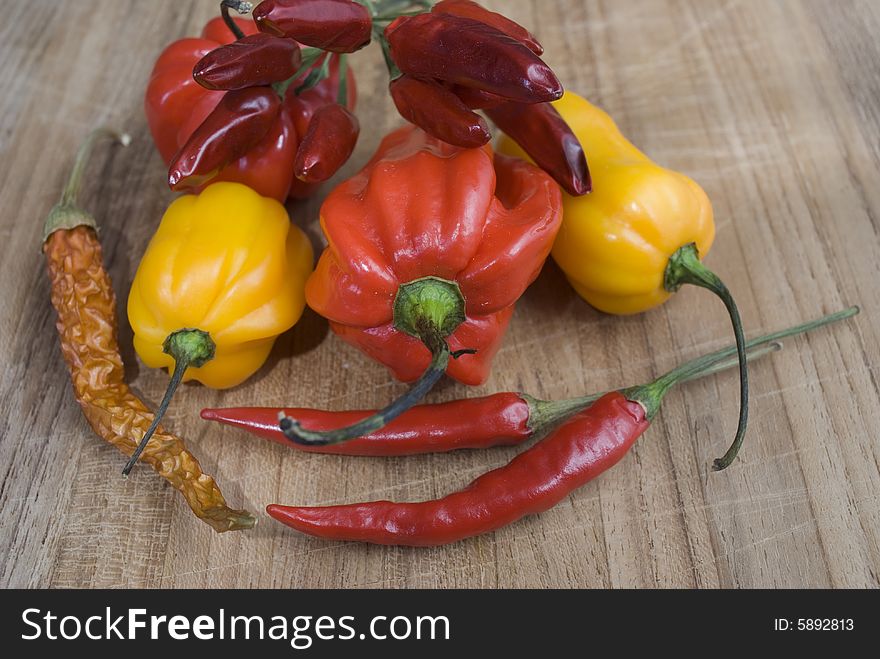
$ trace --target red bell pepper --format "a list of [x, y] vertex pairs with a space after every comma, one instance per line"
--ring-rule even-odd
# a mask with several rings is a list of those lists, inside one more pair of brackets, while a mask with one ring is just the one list
[[493, 153], [489, 147], [462, 149], [443, 142], [414, 127], [408, 125], [387, 136], [365, 169], [330, 192], [321, 209], [321, 225], [329, 244], [305, 288], [309, 306], [328, 319], [335, 334], [386, 365], [398, 379], [417, 382], [404, 397], [357, 425], [357, 432], [314, 433], [300, 427], [293, 419], [286, 419], [281, 428], [294, 441], [324, 445], [356, 437], [378, 429], [417, 401], [444, 372], [466, 384], [484, 383], [518, 298], [539, 273], [561, 223], [561, 191], [551, 178], [537, 167]]
[[[212, 50], [234, 41], [235, 37], [219, 16], [208, 22], [199, 38], [184, 38], [169, 45], [157, 58], [145, 95], [145, 113], [154, 141], [165, 163], [169, 164], [184, 144], [220, 102], [226, 92], [205, 89], [196, 83], [192, 76], [194, 66]], [[263, 195], [283, 201], [289, 196], [297, 198], [307, 196], [317, 187], [297, 180], [293, 172], [297, 149], [311, 117], [318, 108], [335, 102], [339, 85], [338, 61], [335, 56], [330, 64], [330, 75], [315, 86], [296, 95], [296, 81], [288, 87], [281, 111], [264, 138], [240, 158], [224, 167], [212, 181], [232, 181], [244, 183]], [[355, 81], [349, 67], [347, 72], [349, 109], [353, 109], [356, 99]], [[258, 30], [252, 21], [235, 18], [236, 23], [246, 35], [255, 34]]]

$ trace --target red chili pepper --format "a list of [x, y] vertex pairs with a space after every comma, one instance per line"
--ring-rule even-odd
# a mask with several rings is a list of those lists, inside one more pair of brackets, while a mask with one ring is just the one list
[[448, 143], [465, 148], [475, 148], [484, 145], [492, 138], [484, 119], [470, 110], [455, 93], [435, 82], [420, 80], [405, 74], [389, 82], [389, 90], [397, 110], [404, 119], [418, 126], [430, 134]]
[[433, 546], [451, 543], [500, 528], [528, 515], [547, 510], [593, 478], [619, 461], [649, 424], [644, 407], [616, 392], [606, 395], [588, 409], [574, 417], [550, 436], [515, 458], [505, 466], [484, 474], [465, 488], [440, 499], [414, 503], [398, 503], [386, 501], [319, 507], [295, 507], [271, 504], [266, 509], [270, 516], [290, 527], [313, 536], [330, 539], [393, 545]]
[[264, 0], [252, 11], [252, 16], [260, 31], [293, 39], [306, 45], [337, 53], [351, 53], [367, 45], [371, 40], [372, 22], [369, 10], [363, 5], [349, 0]]
[[293, 40], [280, 38], [265, 34], [253, 34], [211, 51], [200, 60], [193, 69], [193, 77], [202, 87], [212, 90], [235, 90], [247, 87], [268, 85], [285, 80], [294, 75], [301, 65], [302, 60], [300, 47]]
[[524, 27], [499, 13], [493, 12], [470, 0], [442, 0], [432, 7], [432, 13], [444, 13], [480, 21], [493, 27], [522, 43], [537, 55], [541, 55], [544, 49], [534, 36]]
[[[201, 58], [221, 45], [232, 42], [236, 39], [221, 17], [217, 17], [207, 23], [200, 38], [185, 38], [171, 44], [164, 50], [155, 63], [145, 95], [145, 110], [151, 134], [164, 161], [168, 164], [192, 134], [224, 97], [224, 92], [205, 89], [196, 83], [192, 76], [193, 67]], [[304, 72], [287, 89], [284, 106], [272, 128], [260, 142], [241, 158], [223, 168], [212, 181], [230, 181], [243, 183], [263, 195], [283, 201], [288, 197], [303, 198], [313, 193], [317, 185], [303, 183], [294, 176], [293, 170], [298, 144], [314, 111], [323, 105], [336, 102], [339, 85], [339, 59], [333, 56], [329, 64], [329, 77], [322, 80], [315, 86], [296, 95], [295, 91], [308, 72]], [[348, 108], [353, 110], [356, 100], [356, 87], [351, 67], [347, 67]], [[236, 24], [246, 34], [256, 33], [254, 22], [235, 18]]]
[[176, 191], [199, 187], [215, 176], [224, 167], [242, 157], [262, 140], [274, 125], [281, 108], [281, 99], [271, 87], [252, 87], [225, 93], [221, 101], [193, 133], [171, 162], [168, 177], [169, 186]]
[[[247, 431], [261, 438], [304, 451], [346, 455], [375, 456], [396, 456], [449, 451], [459, 449], [480, 449], [520, 443], [590, 405], [601, 395], [595, 395], [560, 401], [543, 401], [520, 393], [499, 393], [493, 395], [434, 404], [419, 405], [408, 410], [382, 428], [364, 437], [339, 444], [320, 446], [294, 443], [285, 437], [278, 424], [278, 407], [257, 407], [202, 409], [202, 419], [221, 422]], [[301, 420], [305, 426], [323, 430], [352, 424], [376, 411], [370, 410], [332, 412], [305, 408], [296, 409], [284, 408], [286, 415]], [[852, 308], [795, 327], [752, 339], [746, 343], [750, 360], [762, 355], [766, 350], [752, 350], [783, 338], [811, 330], [853, 315], [858, 309]], [[715, 353], [721, 361], [693, 377], [702, 377], [739, 364], [736, 349], [732, 348]]]
[[571, 195], [578, 196], [588, 193], [591, 189], [591, 179], [584, 151], [579, 141], [569, 126], [550, 103], [531, 104], [504, 103], [486, 109], [486, 113], [493, 122], [528, 154], [536, 164], [549, 174]]
[[[459, 449], [476, 449], [508, 444], [518, 444], [532, 435], [528, 420], [534, 416], [527, 398], [515, 393], [500, 393], [495, 395], [413, 407], [380, 429], [365, 437], [327, 446], [294, 443], [285, 437], [279, 426], [277, 407], [202, 409], [201, 418], [242, 428], [262, 438], [309, 452], [363, 456], [396, 456], [449, 451]], [[285, 412], [308, 428], [323, 431], [350, 425], [372, 414], [374, 410], [332, 412], [323, 410], [285, 408]]]
[[[528, 515], [545, 511], [618, 462], [648, 427], [658, 411], [665, 395], [673, 385], [711, 371], [736, 352], [734, 347], [689, 361], [648, 384], [606, 394], [587, 408], [575, 414], [554, 432], [519, 455], [506, 465], [482, 475], [465, 488], [439, 499], [415, 503], [397, 503], [386, 501], [319, 507], [296, 507], [269, 504], [267, 514], [298, 531], [322, 538], [395, 545], [432, 546], [455, 542], [500, 528]], [[822, 324], [857, 313], [857, 309], [850, 309], [821, 320]], [[798, 328], [781, 333], [787, 335]]]
[[347, 161], [355, 147], [359, 133], [359, 123], [356, 116], [338, 103], [321, 107], [314, 113], [298, 150], [294, 170], [296, 177], [302, 181], [313, 183], [327, 180]]
[[525, 103], [535, 103], [555, 100], [561, 97], [564, 89], [553, 71], [536, 55], [522, 44], [494, 27], [478, 21], [449, 14], [426, 13], [398, 18], [387, 27], [384, 33], [389, 45], [391, 57], [402, 72], [420, 78], [435, 79], [484, 90], [514, 101]]

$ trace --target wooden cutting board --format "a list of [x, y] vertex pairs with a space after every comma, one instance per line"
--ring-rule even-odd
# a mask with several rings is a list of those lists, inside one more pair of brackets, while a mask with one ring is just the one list
[[[154, 59], [169, 41], [196, 33], [216, 11], [215, 2], [11, 0], [0, 24], [0, 316], [0, 586], [269, 587], [704, 587], [877, 586], [880, 579], [880, 406], [877, 377], [880, 364], [880, 44], [880, 6], [877, 2], [653, 0], [487, 1], [532, 29], [547, 48], [546, 59], [569, 86], [607, 109], [636, 144], [661, 163], [688, 173], [703, 185], [714, 202], [719, 234], [708, 261], [735, 293], [751, 336], [858, 303], [864, 311], [855, 321], [787, 342], [784, 350], [752, 367], [752, 425], [741, 458], [723, 474], [708, 469], [735, 429], [738, 395], [734, 372], [684, 386], [670, 396], [654, 426], [620, 465], [549, 512], [451, 547], [415, 550], [327, 542], [299, 535], [264, 517], [252, 532], [218, 535], [194, 519], [176, 492], [143, 466], [122, 480], [123, 456], [91, 434], [75, 403], [58, 345], [40, 246], [42, 220], [59, 195], [77, 145], [90, 128], [107, 123], [129, 130], [135, 140], [127, 150], [102, 149], [91, 169], [84, 201], [101, 221], [105, 258], [120, 300], [121, 340], [132, 386], [155, 406], [168, 378], [137, 363], [124, 313], [128, 287], [146, 243], [171, 198], [141, 110], [143, 90]], [[166, 425], [183, 436], [233, 503], [258, 512], [269, 502], [321, 504], [382, 498], [414, 501], [443, 494], [511, 458], [515, 448], [389, 460], [303, 455], [200, 420], [201, 407], [238, 404], [319, 406], [338, 409], [380, 406], [404, 389], [382, 368], [331, 335], [324, 320], [310, 312], [279, 341], [267, 365], [246, 384], [225, 393], [187, 385], [177, 394]], [[594, 311], [575, 295], [551, 262], [518, 307], [489, 383], [475, 390], [445, 382], [429, 400], [518, 389], [543, 398], [567, 397], [643, 381], [685, 359], [730, 342], [724, 307], [703, 290], [685, 289], [661, 308], [636, 317], [609, 317]], [[357, 171], [387, 131], [401, 123], [385, 91], [387, 79], [376, 45], [355, 57], [363, 132], [356, 153], [336, 181]], [[319, 245], [318, 197], [289, 210]]]

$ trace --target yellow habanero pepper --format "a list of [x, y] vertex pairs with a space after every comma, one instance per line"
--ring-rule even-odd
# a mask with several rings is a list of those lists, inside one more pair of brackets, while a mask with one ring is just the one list
[[313, 252], [306, 235], [290, 222], [284, 206], [239, 183], [219, 182], [208, 186], [200, 195], [184, 195], [170, 204], [137, 269], [128, 300], [128, 317], [134, 332], [134, 348], [146, 366], [173, 369], [171, 381], [152, 425], [123, 472], [128, 474], [157, 426], [180, 382], [195, 379], [212, 388], [228, 388], [243, 382], [265, 362], [277, 336], [295, 324], [304, 310], [304, 287], [313, 265]]
[[[736, 438], [725, 456], [715, 461], [714, 468], [719, 471], [731, 463], [739, 449], [745, 432], [748, 414], [748, 376], [741, 319], [733, 297], [720, 279], [700, 262], [711, 247], [715, 233], [712, 208], [707, 195], [697, 183], [685, 175], [657, 165], [625, 138], [609, 115], [574, 93], [568, 92], [552, 105], [571, 128], [586, 152], [592, 177], [592, 193], [576, 197], [563, 193], [563, 221], [551, 254], [577, 293], [598, 310], [614, 314], [631, 314], [645, 311], [662, 303], [683, 284], [689, 283], [709, 289], [722, 299], [730, 315], [736, 337], [740, 364], [741, 398], [740, 417]], [[526, 155], [509, 137], [503, 136], [499, 145], [500, 152], [527, 159]]]

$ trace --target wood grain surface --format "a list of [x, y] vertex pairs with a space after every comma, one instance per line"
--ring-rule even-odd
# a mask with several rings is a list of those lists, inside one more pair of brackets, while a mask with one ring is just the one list
[[[752, 425], [741, 458], [723, 474], [708, 470], [734, 432], [738, 400], [735, 372], [687, 385], [670, 395], [655, 425], [618, 466], [553, 509], [486, 536], [438, 549], [388, 548], [314, 540], [279, 526], [260, 512], [267, 502], [324, 504], [381, 498], [416, 500], [443, 494], [511, 458], [516, 448], [391, 459], [304, 455], [198, 419], [202, 406], [253, 404], [361, 408], [381, 405], [404, 389], [383, 368], [333, 337], [323, 319], [310, 312], [278, 342], [267, 365], [247, 383], [226, 393], [185, 385], [170, 408], [166, 424], [185, 438], [232, 503], [262, 514], [255, 531], [218, 535], [194, 518], [177, 493], [145, 466], [122, 479], [123, 456], [91, 434], [75, 402], [58, 346], [40, 242], [42, 220], [60, 193], [76, 147], [90, 128], [106, 123], [126, 129], [135, 138], [129, 149], [103, 149], [92, 164], [83, 201], [99, 217], [106, 261], [119, 298], [120, 337], [133, 389], [156, 406], [169, 378], [137, 363], [123, 309], [136, 264], [172, 196], [142, 113], [142, 95], [154, 58], [169, 41], [196, 33], [216, 11], [215, 2], [4, 0], [0, 36], [0, 464], [0, 585], [35, 587], [877, 587], [880, 582], [880, 404], [877, 379], [880, 356], [880, 1], [524, 0], [485, 3], [532, 28], [547, 49], [546, 58], [568, 86], [607, 108], [634, 142], [661, 163], [688, 173], [703, 185], [714, 202], [719, 233], [708, 262], [736, 294], [749, 334], [776, 329], [857, 303], [864, 309], [857, 319], [794, 341], [752, 368]], [[433, 401], [505, 390], [522, 390], [543, 398], [564, 397], [641, 382], [685, 359], [730, 342], [729, 324], [722, 305], [704, 291], [687, 288], [659, 310], [633, 317], [609, 317], [594, 311], [572, 292], [556, 266], [549, 262], [517, 308], [490, 382], [476, 390], [446, 382], [429, 397]], [[375, 44], [354, 59], [361, 95], [358, 111], [363, 129], [357, 152], [336, 180], [357, 170], [389, 129], [401, 123], [385, 91], [386, 74]], [[319, 198], [289, 207], [293, 217], [320, 245]]]

